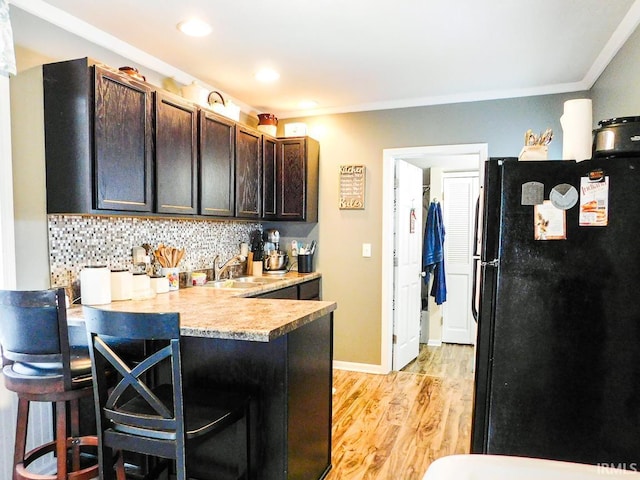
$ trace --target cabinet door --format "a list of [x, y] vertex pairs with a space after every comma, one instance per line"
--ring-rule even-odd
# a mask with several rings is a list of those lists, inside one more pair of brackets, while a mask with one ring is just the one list
[[299, 294], [298, 295], [298, 299], [303, 300], [320, 300], [320, 279], [315, 279], [310, 281], [302, 283], [298, 285]]
[[151, 212], [153, 203], [151, 193], [152, 177], [152, 104], [150, 88], [125, 76], [95, 66], [94, 140], [94, 177], [95, 209]]
[[251, 218], [260, 218], [261, 214], [262, 196], [262, 134], [243, 127], [236, 125], [236, 166], [235, 170], [236, 200], [236, 217]]
[[277, 205], [276, 201], [277, 195], [276, 168], [277, 146], [276, 140], [269, 137], [263, 136], [263, 218], [268, 219], [273, 219], [277, 218]]
[[298, 299], [298, 291], [296, 285], [287, 287], [270, 292], [258, 295], [256, 295], [256, 298], [285, 299], [296, 300]]
[[156, 194], [156, 212], [163, 213], [197, 214], [197, 109], [194, 105], [183, 100], [179, 97], [156, 91], [155, 104]]
[[200, 182], [200, 214], [205, 215], [210, 215], [230, 217], [234, 215], [235, 195], [234, 163], [235, 159], [235, 123], [205, 111], [201, 109], [199, 134], [200, 156], [199, 174]]
[[285, 220], [305, 220], [306, 196], [306, 147], [305, 138], [295, 138], [280, 141], [277, 163], [278, 167], [277, 172], [277, 192], [278, 218]]

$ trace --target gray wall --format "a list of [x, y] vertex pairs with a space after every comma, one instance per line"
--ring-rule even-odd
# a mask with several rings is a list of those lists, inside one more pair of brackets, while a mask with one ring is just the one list
[[[550, 147], [549, 157], [560, 159], [562, 151], [562, 133], [559, 121], [566, 99], [589, 97], [585, 91], [570, 94], [528, 97], [500, 100], [292, 119], [287, 121], [305, 121], [309, 131], [319, 139], [321, 146], [320, 175], [320, 207], [318, 229], [318, 269], [323, 273], [323, 298], [337, 301], [338, 307], [335, 316], [335, 358], [340, 361], [377, 365], [381, 364], [382, 206], [382, 159], [383, 149], [435, 145], [488, 143], [490, 156], [517, 156], [523, 145], [524, 132], [530, 128], [538, 133], [550, 127], [557, 133]], [[358, 211], [338, 210], [338, 170], [340, 164], [363, 164], [367, 167], [366, 188], [366, 209]], [[361, 243], [372, 243], [372, 258], [362, 258]]]
[[637, 29], [614, 58], [592, 88], [591, 93], [594, 112], [593, 116], [595, 127], [599, 120], [625, 116], [640, 116], [640, 29]]

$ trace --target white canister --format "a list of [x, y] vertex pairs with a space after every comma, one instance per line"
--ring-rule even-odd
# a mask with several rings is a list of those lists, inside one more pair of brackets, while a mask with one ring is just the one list
[[137, 272], [133, 274], [133, 284], [132, 299], [137, 300], [148, 298], [155, 295], [155, 292], [151, 292], [151, 286], [150, 277], [146, 273], [142, 272]]
[[165, 276], [151, 276], [150, 279], [151, 285], [151, 289], [157, 294], [165, 293], [169, 291], [169, 279]]
[[81, 303], [85, 305], [98, 305], [109, 304], [111, 301], [111, 274], [110, 269], [105, 266], [88, 266], [83, 268], [80, 274]]
[[124, 270], [111, 270], [111, 300], [114, 301], [129, 300], [132, 298], [133, 282], [133, 274], [128, 270], [122, 269]]

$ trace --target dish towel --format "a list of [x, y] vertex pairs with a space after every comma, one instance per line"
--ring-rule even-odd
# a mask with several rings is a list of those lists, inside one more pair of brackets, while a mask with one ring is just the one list
[[446, 301], [446, 283], [444, 263], [444, 240], [445, 234], [440, 203], [436, 201], [432, 201], [429, 207], [425, 228], [423, 246], [423, 269], [426, 274], [424, 278], [425, 283], [427, 286], [432, 272], [435, 276], [430, 294], [434, 297], [437, 305], [440, 305]]

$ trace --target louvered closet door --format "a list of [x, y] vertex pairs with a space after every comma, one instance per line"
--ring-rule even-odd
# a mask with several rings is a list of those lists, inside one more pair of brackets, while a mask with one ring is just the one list
[[443, 174], [443, 198], [442, 205], [445, 230], [445, 266], [447, 289], [447, 300], [443, 305], [443, 320], [442, 341], [449, 343], [473, 344], [475, 336], [475, 324], [473, 320], [471, 305], [472, 300], [473, 262], [472, 258], [474, 243], [474, 223], [475, 203], [477, 199], [479, 187], [478, 174], [473, 172], [449, 172]]

